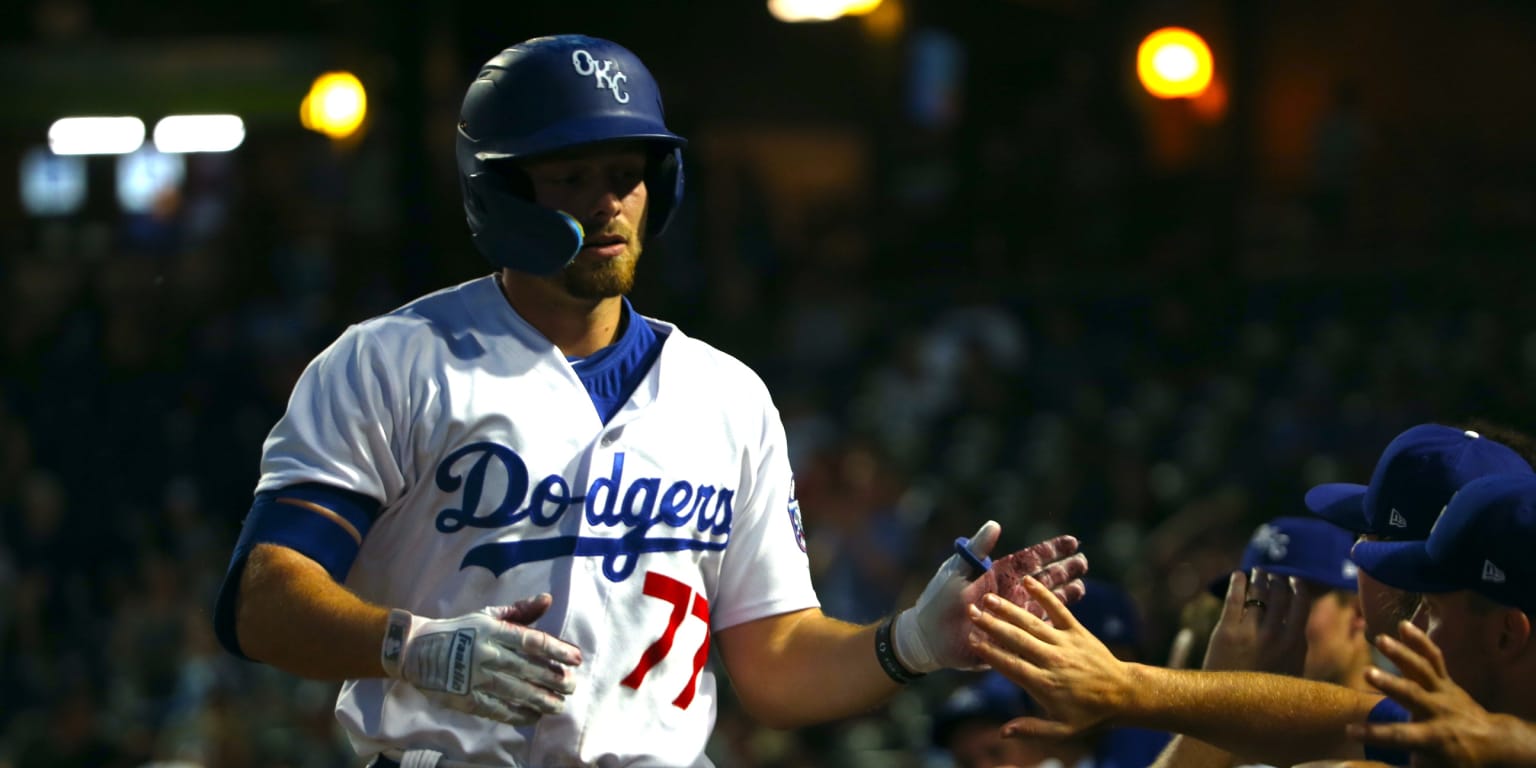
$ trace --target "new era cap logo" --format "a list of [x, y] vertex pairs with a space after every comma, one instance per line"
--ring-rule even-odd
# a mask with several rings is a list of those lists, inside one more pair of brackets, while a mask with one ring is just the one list
[[1490, 561], [1485, 560], [1482, 572], [1482, 580], [1486, 582], [1495, 583], [1504, 583], [1506, 579], [1505, 573]]
[[1408, 523], [1406, 519], [1396, 508], [1391, 508], [1388, 523], [1391, 527], [1404, 528], [1408, 527]]

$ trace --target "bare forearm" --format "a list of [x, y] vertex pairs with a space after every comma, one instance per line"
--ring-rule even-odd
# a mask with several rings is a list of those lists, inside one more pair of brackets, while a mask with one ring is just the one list
[[341, 680], [385, 676], [379, 658], [389, 610], [364, 601], [333, 580], [320, 564], [287, 548], [262, 544], [251, 554], [242, 577], [237, 613], [237, 630], [242, 650], [250, 657], [301, 677], [320, 680]]
[[831, 619], [814, 609], [783, 617], [776, 617], [731, 628], [719, 634], [719, 645], [739, 698], [754, 718], [771, 727], [790, 728], [834, 720], [865, 712], [881, 705], [900, 688], [879, 667], [874, 650], [875, 626], [860, 626]]
[[1363, 722], [1381, 697], [1330, 684], [1264, 673], [1175, 670], [1132, 664], [1131, 698], [1120, 719], [1127, 723], [1184, 734], [1243, 758], [1282, 766], [1323, 758], [1358, 758], [1364, 755], [1359, 744], [1346, 740], [1346, 724]]

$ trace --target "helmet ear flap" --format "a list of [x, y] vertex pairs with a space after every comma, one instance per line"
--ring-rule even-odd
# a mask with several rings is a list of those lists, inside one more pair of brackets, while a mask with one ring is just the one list
[[462, 177], [466, 212], [475, 245], [493, 265], [534, 274], [553, 274], [568, 265], [579, 252], [584, 236], [581, 224], [565, 212], [542, 207], [533, 202], [531, 182], [521, 170], [515, 168], [511, 173], [487, 169]]
[[657, 236], [663, 233], [675, 214], [677, 204], [682, 196], [684, 185], [683, 163], [681, 149], [667, 146], [648, 161], [645, 180], [649, 199], [648, 219], [645, 233], [648, 238]]

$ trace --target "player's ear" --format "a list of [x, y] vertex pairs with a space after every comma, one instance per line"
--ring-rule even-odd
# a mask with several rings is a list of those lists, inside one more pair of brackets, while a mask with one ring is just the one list
[[1350, 615], [1349, 624], [1351, 635], [1357, 635], [1364, 636], [1366, 632], [1366, 621], [1362, 598], [1356, 593], [1352, 593], [1346, 605]]
[[1498, 652], [1507, 659], [1513, 660], [1522, 656], [1531, 656], [1536, 653], [1536, 647], [1532, 647], [1532, 624], [1529, 616], [1518, 608], [1507, 607], [1499, 610], [1500, 622], [1497, 628], [1498, 633]]

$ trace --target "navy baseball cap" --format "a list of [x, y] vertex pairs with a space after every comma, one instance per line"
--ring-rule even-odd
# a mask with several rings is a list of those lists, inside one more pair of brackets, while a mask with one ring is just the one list
[[956, 729], [964, 722], [975, 720], [994, 723], [1000, 725], [1010, 720], [1035, 713], [1034, 702], [1025, 691], [998, 672], [989, 670], [973, 682], [955, 689], [935, 712], [932, 727], [932, 743], [947, 749]]
[[1381, 582], [1404, 591], [1433, 594], [1466, 590], [1474, 591], [1494, 601], [1536, 616], [1536, 559], [1530, 555], [1536, 548], [1536, 475], [1529, 473], [1487, 476], [1470, 482], [1452, 498], [1425, 541], [1360, 541], [1352, 554], [1361, 568]]
[[1529, 463], [1511, 448], [1494, 440], [1481, 437], [1477, 432], [1436, 424], [1421, 424], [1404, 431], [1391, 441], [1378, 461], [1369, 484], [1331, 483], [1313, 487], [1305, 496], [1306, 507], [1319, 516], [1353, 532], [1375, 535], [1396, 540], [1424, 540], [1453, 493], [1474, 479], [1494, 474], [1536, 474]]
[[[1358, 591], [1356, 566], [1350, 557], [1350, 550], [1355, 540], [1355, 534], [1325, 520], [1308, 517], [1285, 516], [1276, 518], [1259, 526], [1254, 532], [1243, 554], [1239, 568], [1246, 573], [1255, 568], [1280, 576], [1293, 576], [1335, 589]], [[1227, 592], [1228, 576], [1213, 581], [1209, 590], [1219, 598], [1224, 598]]]
[[1083, 581], [1086, 589], [1084, 596], [1070, 606], [1070, 610], [1076, 619], [1097, 638], [1107, 645], [1123, 644], [1131, 646], [1140, 651], [1142, 639], [1142, 624], [1138, 608], [1129, 594], [1119, 586], [1111, 582], [1085, 577]]

